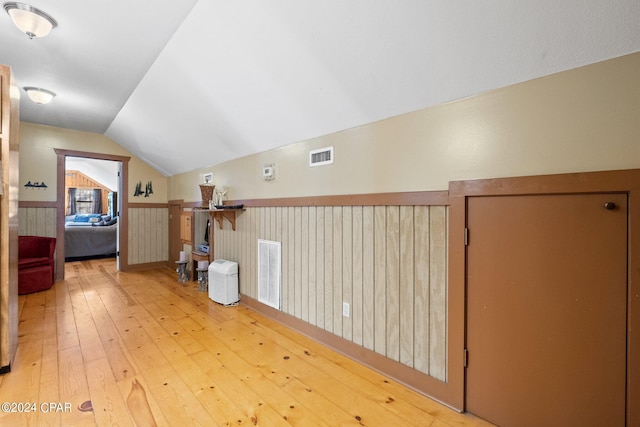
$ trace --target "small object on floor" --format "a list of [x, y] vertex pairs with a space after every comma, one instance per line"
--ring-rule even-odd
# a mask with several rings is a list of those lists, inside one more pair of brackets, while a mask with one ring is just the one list
[[180, 283], [184, 283], [188, 281], [189, 279], [187, 268], [188, 261], [175, 261], [178, 266], [176, 270], [178, 274], [178, 282]]
[[198, 290], [201, 292], [207, 292], [208, 290], [208, 265], [207, 268], [197, 268], [197, 269], [199, 288]]

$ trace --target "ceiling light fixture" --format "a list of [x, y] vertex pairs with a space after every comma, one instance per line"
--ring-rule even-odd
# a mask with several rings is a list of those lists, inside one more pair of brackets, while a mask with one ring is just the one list
[[10, 16], [15, 25], [31, 39], [35, 37], [45, 37], [51, 30], [57, 26], [57, 22], [50, 16], [44, 12], [36, 8], [22, 3], [11, 2], [4, 4], [4, 8]]
[[36, 87], [25, 87], [23, 88], [31, 100], [36, 103], [41, 105], [48, 104], [56, 95], [55, 93], [48, 90]]

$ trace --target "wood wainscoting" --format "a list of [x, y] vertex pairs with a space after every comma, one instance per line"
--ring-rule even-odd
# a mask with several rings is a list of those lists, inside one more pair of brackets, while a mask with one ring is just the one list
[[142, 265], [148, 266], [159, 263], [167, 263], [169, 258], [169, 212], [167, 204], [159, 204], [129, 203], [128, 208], [128, 213], [129, 225], [127, 238], [129, 242], [128, 249], [128, 266], [135, 268]]
[[[120, 230], [121, 248], [123, 239], [127, 240], [128, 247], [126, 269], [138, 269], [165, 265], [168, 261], [168, 205], [161, 203], [129, 203], [127, 209], [129, 226], [126, 235]], [[19, 202], [19, 235], [31, 235], [51, 237], [57, 237], [57, 202], [25, 202]], [[57, 241], [64, 240], [64, 235]]]
[[19, 220], [19, 236], [28, 235], [50, 237], [56, 237], [56, 202], [20, 202], [18, 214]]
[[[213, 227], [215, 258], [239, 262], [240, 291], [254, 308], [274, 314], [258, 303], [258, 279], [257, 240], [262, 239], [282, 242], [281, 299], [281, 321], [299, 329], [307, 325], [318, 330], [306, 333], [381, 370], [403, 372], [398, 379], [417, 389], [429, 394], [447, 381], [447, 282], [448, 210], [446, 192], [424, 192], [353, 196], [244, 201], [245, 211], [237, 215], [235, 232], [228, 223]], [[343, 302], [350, 305], [350, 317], [343, 316]]]

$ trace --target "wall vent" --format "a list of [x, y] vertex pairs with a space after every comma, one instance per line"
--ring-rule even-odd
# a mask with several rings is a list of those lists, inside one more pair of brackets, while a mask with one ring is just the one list
[[333, 147], [324, 148], [310, 151], [309, 156], [309, 165], [313, 167], [314, 166], [318, 166], [330, 164], [334, 163]]
[[258, 239], [258, 301], [274, 308], [280, 310], [280, 294], [281, 252], [281, 242]]

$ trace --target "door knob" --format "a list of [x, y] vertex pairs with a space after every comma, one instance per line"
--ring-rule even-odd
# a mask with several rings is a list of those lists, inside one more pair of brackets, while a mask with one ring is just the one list
[[604, 205], [605, 209], [609, 210], [613, 210], [617, 207], [615, 203], [611, 202], [606, 202]]

